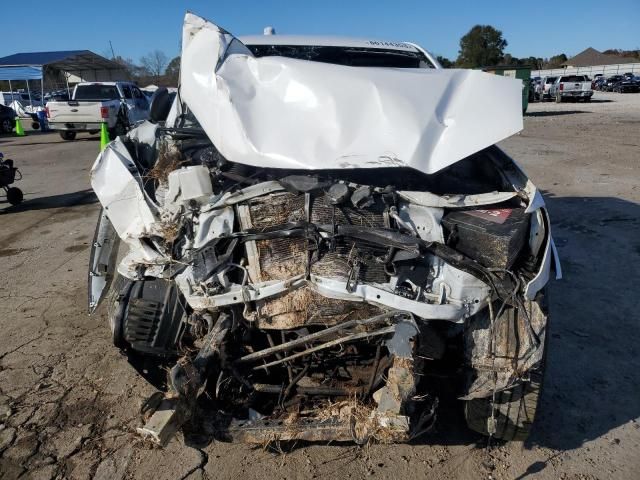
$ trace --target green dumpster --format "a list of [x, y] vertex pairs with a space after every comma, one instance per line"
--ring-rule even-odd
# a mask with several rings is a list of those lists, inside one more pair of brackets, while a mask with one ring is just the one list
[[529, 66], [495, 66], [493, 67], [487, 67], [483, 68], [484, 72], [520, 79], [522, 80], [522, 103], [523, 115], [526, 111], [528, 106], [531, 72], [532, 68]]

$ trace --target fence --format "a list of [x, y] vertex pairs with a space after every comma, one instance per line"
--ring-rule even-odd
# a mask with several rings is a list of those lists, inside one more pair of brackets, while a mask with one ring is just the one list
[[586, 75], [592, 78], [597, 74], [602, 74], [606, 77], [632, 72], [635, 75], [640, 76], [640, 63], [627, 63], [623, 64], [604, 65], [581, 67], [564, 67], [551, 69], [537, 70], [532, 71], [531, 76], [540, 76], [538, 77], [551, 76], [568, 75], [579, 74]]

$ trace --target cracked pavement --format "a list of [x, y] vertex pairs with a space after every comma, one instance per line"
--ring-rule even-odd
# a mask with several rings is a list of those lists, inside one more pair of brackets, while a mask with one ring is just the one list
[[358, 447], [351, 445], [296, 445], [283, 453], [245, 445], [187, 441], [180, 435], [163, 450], [142, 441], [134, 432], [142, 423], [139, 407], [154, 391], [111, 345], [104, 309], [89, 318], [86, 312], [86, 283], [88, 256], [98, 211], [97, 199], [89, 189], [88, 172], [100, 146], [97, 137], [81, 136], [77, 142], [63, 142], [56, 134], [32, 134], [24, 138], [0, 137], [0, 150], [20, 168], [25, 178], [17, 184], [25, 193], [26, 203], [12, 208], [0, 197], [0, 399], [0, 478], [67, 479], [95, 479], [310, 478], [501, 478], [595, 479], [632, 478], [640, 467], [637, 454], [640, 443], [640, 357], [637, 345], [640, 329], [633, 291], [640, 282], [640, 201], [638, 161], [640, 114], [640, 95], [596, 94], [593, 104], [532, 104], [523, 132], [502, 144], [525, 168], [535, 182], [546, 192], [566, 279], [553, 285], [551, 295], [552, 321], [547, 372], [539, 420], [530, 442], [487, 446], [487, 440], [467, 431], [456, 401], [442, 402], [436, 429], [417, 444]]

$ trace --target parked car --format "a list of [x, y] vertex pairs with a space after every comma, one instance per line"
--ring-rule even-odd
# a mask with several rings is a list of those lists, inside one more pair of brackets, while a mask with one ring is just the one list
[[53, 130], [58, 130], [62, 138], [66, 140], [73, 140], [78, 132], [99, 132], [102, 122], [106, 122], [112, 138], [124, 133], [137, 122], [147, 118], [149, 111], [149, 103], [147, 99], [137, 86], [129, 82], [91, 82], [77, 84], [73, 91], [72, 99], [68, 101], [48, 101], [46, 108], [49, 126]]
[[609, 92], [613, 91], [613, 86], [617, 83], [623, 80], [625, 78], [621, 75], [613, 75], [615, 76], [608, 77], [601, 87], [603, 91], [609, 91]]
[[30, 96], [28, 92], [10, 92], [4, 91], [6, 92], [0, 92], [0, 104], [6, 106], [10, 106], [14, 102], [18, 102], [25, 107], [31, 106], [35, 107], [42, 106], [42, 102], [39, 94], [32, 92]]
[[[183, 33], [180, 95], [169, 105], [169, 94], [155, 96], [149, 119], [109, 144], [92, 166], [91, 183], [102, 206], [90, 259], [89, 310], [107, 298], [112, 341], [134, 362], [144, 359], [147, 370], [167, 365], [167, 393], [140, 432], [163, 444], [186, 418], [197, 426], [196, 399], [209, 416], [216, 438], [262, 444], [278, 440], [407, 441], [430, 429], [436, 420], [440, 380], [461, 399], [469, 428], [507, 441], [527, 436], [534, 418], [543, 371], [547, 316], [545, 287], [553, 269], [560, 271], [543, 197], [517, 164], [494, 144], [522, 130], [522, 82], [473, 70], [442, 69], [429, 52], [411, 43], [278, 35], [239, 38], [188, 12]], [[119, 238], [127, 252], [117, 263]]]
[[12, 108], [0, 105], [0, 133], [11, 133], [15, 127], [15, 123], [16, 113]]
[[591, 88], [594, 90], [596, 90], [596, 85], [599, 80], [599, 79], [603, 77], [603, 74], [595, 74], [592, 80], [591, 81]]
[[551, 97], [549, 92], [552, 85], [558, 77], [554, 76], [545, 76], [542, 80], [538, 92], [538, 96], [541, 102]]
[[624, 77], [623, 79], [613, 84], [612, 89], [613, 92], [622, 93], [635, 93], [640, 91], [640, 83], [633, 77]]
[[578, 100], [582, 100], [586, 102], [590, 101], [593, 94], [593, 91], [591, 87], [591, 82], [586, 75], [566, 75], [558, 77], [549, 90], [550, 95], [558, 103], [569, 99], [577, 101]]
[[598, 77], [592, 82], [592, 88], [593, 90], [602, 91], [606, 82], [606, 78], [602, 75]]

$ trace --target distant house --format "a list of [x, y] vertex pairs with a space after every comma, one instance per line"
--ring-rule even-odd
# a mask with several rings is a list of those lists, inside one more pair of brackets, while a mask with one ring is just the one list
[[640, 74], [640, 59], [636, 58], [609, 54], [605, 54], [595, 49], [590, 47], [578, 54], [562, 63], [559, 67], [532, 71], [531, 76], [553, 76], [562, 75], [583, 74], [592, 77], [599, 74], [607, 77], [613, 75], [629, 72], [636, 74]]
[[605, 54], [593, 48], [589, 47], [580, 53], [561, 64], [564, 67], [584, 67], [597, 66], [612, 65], [634, 63], [638, 62], [638, 59], [628, 57], [624, 57], [615, 55]]

